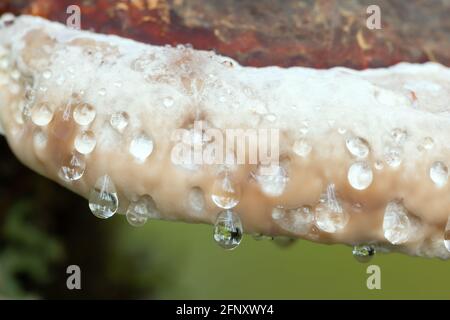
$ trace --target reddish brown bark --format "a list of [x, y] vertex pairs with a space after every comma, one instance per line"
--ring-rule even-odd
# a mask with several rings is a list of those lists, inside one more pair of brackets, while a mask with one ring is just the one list
[[[333, 0], [282, 1], [262, 0], [255, 1], [249, 0], [104, 0], [5, 0], [0, 5], [0, 10], [38, 15], [57, 21], [65, 22], [67, 18], [66, 7], [72, 4], [78, 4], [82, 10], [82, 28], [109, 34], [115, 34], [154, 44], [166, 44], [189, 43], [199, 49], [211, 49], [234, 58], [246, 65], [260, 66], [267, 65], [291, 66], [296, 65], [322, 68], [340, 65], [356, 68], [377, 67], [391, 65], [400, 61], [423, 62], [431, 59], [450, 66], [450, 0], [411, 0], [405, 1], [347, 0], [343, 1]], [[375, 3], [381, 7], [382, 30], [370, 30], [366, 27], [367, 7]]]

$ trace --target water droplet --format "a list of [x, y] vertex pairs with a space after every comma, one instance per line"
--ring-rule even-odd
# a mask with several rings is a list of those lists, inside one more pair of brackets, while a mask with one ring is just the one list
[[444, 244], [447, 250], [450, 252], [450, 216], [447, 221], [447, 222], [444, 233]]
[[385, 157], [385, 161], [390, 167], [395, 168], [399, 166], [402, 162], [401, 153], [402, 155], [402, 149], [394, 146], [388, 146], [385, 151], [384, 156]]
[[42, 75], [44, 79], [48, 80], [49, 79], [52, 77], [52, 72], [49, 70], [45, 70]]
[[173, 98], [169, 97], [165, 97], [163, 100], [163, 103], [166, 108], [169, 108], [173, 106], [174, 102]]
[[241, 190], [240, 185], [236, 183], [232, 180], [228, 174], [225, 174], [225, 176], [219, 178], [214, 182], [211, 193], [211, 197], [214, 203], [219, 207], [223, 209], [230, 209], [235, 207], [239, 203], [241, 195]]
[[338, 128], [338, 132], [339, 134], [344, 135], [347, 131], [347, 129], [343, 128], [339, 127], [341, 128]]
[[391, 131], [391, 136], [396, 144], [400, 145], [404, 143], [407, 137], [407, 132], [405, 129], [395, 128]]
[[433, 138], [429, 137], [425, 137], [423, 140], [421, 145], [427, 150], [429, 150], [433, 148], [434, 146], [434, 142]]
[[373, 173], [371, 168], [369, 164], [364, 161], [360, 161], [362, 162], [357, 162], [351, 165], [348, 171], [348, 180], [350, 184], [354, 189], [361, 190], [367, 189], [373, 181]]
[[111, 126], [119, 132], [122, 133], [128, 125], [129, 121], [129, 115], [125, 112], [117, 112], [113, 114], [112, 113], [110, 120], [110, 122]]
[[89, 131], [83, 131], [78, 134], [75, 139], [74, 145], [76, 150], [80, 153], [85, 155], [91, 153], [94, 149], [96, 145], [96, 140], [95, 135], [92, 131], [88, 130]]
[[144, 133], [137, 135], [131, 142], [129, 147], [129, 151], [138, 161], [143, 162], [150, 156], [153, 150], [154, 144], [153, 146], [153, 141], [149, 136]]
[[101, 88], [98, 90], [98, 94], [101, 96], [106, 96], [107, 91], [106, 90], [105, 88]]
[[380, 160], [376, 160], [374, 164], [375, 169], [378, 170], [382, 170], [384, 167], [384, 165], [382, 161]]
[[292, 209], [286, 209], [280, 206], [276, 206], [272, 211], [272, 219], [283, 229], [287, 231], [295, 234], [304, 235], [308, 234], [311, 228], [314, 221], [314, 215], [311, 207], [307, 206], [303, 206], [298, 208]]
[[197, 214], [201, 214], [204, 212], [205, 204], [205, 200], [204, 193], [201, 188], [197, 187], [193, 187], [189, 192], [188, 197], [188, 203], [190, 207]]
[[370, 148], [368, 143], [365, 139], [358, 137], [352, 137], [347, 139], [346, 140], [346, 145], [349, 152], [354, 156], [358, 158], [363, 159], [367, 157], [369, 153]]
[[430, 168], [429, 173], [431, 179], [436, 186], [441, 187], [442, 187], [447, 183], [448, 179], [448, 168], [445, 163], [444, 163], [440, 161], [435, 161]]
[[95, 118], [96, 116], [96, 111], [91, 105], [84, 103], [76, 106], [73, 112], [73, 116], [75, 121], [78, 125], [85, 126], [89, 125]]
[[357, 245], [353, 247], [352, 253], [356, 260], [362, 263], [366, 263], [370, 261], [376, 253], [375, 248], [374, 246], [370, 245]]
[[108, 175], [104, 175], [97, 180], [94, 187], [90, 193], [89, 198], [89, 207], [92, 213], [97, 217], [102, 219], [106, 219], [111, 217], [118, 211], [119, 202], [117, 194], [116, 189], [112, 180]]
[[277, 118], [276, 115], [272, 114], [267, 114], [265, 117], [266, 120], [270, 122], [272, 122], [276, 121]]
[[34, 132], [33, 139], [33, 144], [35, 149], [42, 149], [46, 147], [48, 139], [48, 137], [46, 133], [39, 129], [38, 130]]
[[137, 201], [132, 201], [129, 206], [126, 213], [126, 218], [130, 225], [137, 227], [141, 226], [145, 224], [149, 218], [160, 218], [160, 214], [152, 197], [148, 195], [141, 196]]
[[47, 103], [41, 103], [36, 105], [32, 108], [31, 115], [32, 122], [36, 125], [41, 126], [45, 126], [49, 124], [53, 118], [53, 113], [50, 107]]
[[312, 146], [308, 143], [306, 139], [300, 139], [296, 141], [293, 146], [293, 152], [299, 156], [303, 157], [307, 157], [310, 153], [312, 149]]
[[219, 213], [216, 219], [214, 230], [214, 240], [222, 247], [228, 250], [236, 248], [240, 243], [242, 239], [243, 233], [243, 229], [241, 221], [238, 215], [231, 210], [226, 210]]
[[259, 165], [255, 174], [254, 173], [254, 177], [260, 187], [262, 192], [267, 195], [271, 197], [276, 197], [281, 195], [284, 191], [287, 184], [288, 180], [287, 174], [284, 168], [278, 165], [271, 165]]
[[67, 181], [75, 181], [81, 179], [85, 171], [86, 167], [84, 156], [75, 152], [73, 152], [63, 159], [61, 167], [59, 173], [59, 177]]
[[341, 205], [336, 196], [335, 187], [333, 183], [327, 186], [327, 192], [322, 195], [322, 199], [315, 209], [315, 214], [316, 224], [319, 229], [326, 232], [330, 233], [334, 233], [344, 229], [348, 222], [349, 218], [348, 214], [344, 211]]
[[401, 201], [395, 200], [389, 202], [386, 207], [384, 215], [383, 224], [383, 228], [384, 236], [390, 243], [395, 244], [400, 244], [404, 243], [409, 240], [410, 230], [410, 220], [406, 209], [403, 205]]

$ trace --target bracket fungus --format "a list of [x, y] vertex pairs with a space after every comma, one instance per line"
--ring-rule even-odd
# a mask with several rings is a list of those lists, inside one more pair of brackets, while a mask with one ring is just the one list
[[[324, 243], [340, 243], [351, 245], [358, 259], [365, 260], [377, 251], [397, 251], [412, 255], [448, 259], [450, 255], [450, 184], [447, 179], [450, 157], [450, 69], [437, 63], [414, 64], [402, 63], [392, 67], [357, 71], [341, 67], [323, 70], [295, 67], [243, 67], [230, 58], [184, 46], [166, 47], [147, 45], [123, 38], [70, 29], [61, 24], [30, 16], [14, 17], [5, 13], [0, 22], [0, 128], [16, 156], [30, 168], [86, 198], [94, 215], [104, 219], [121, 212], [132, 225], [139, 226], [152, 219], [178, 220], [195, 223], [215, 224], [214, 239], [224, 248], [231, 249], [240, 244], [243, 232], [260, 236], [301, 238]], [[258, 141], [247, 149], [246, 141]]]

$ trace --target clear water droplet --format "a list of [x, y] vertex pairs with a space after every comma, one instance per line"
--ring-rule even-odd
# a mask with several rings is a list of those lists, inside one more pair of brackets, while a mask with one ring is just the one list
[[296, 141], [293, 146], [293, 152], [299, 156], [306, 158], [310, 153], [312, 149], [312, 147], [308, 142], [306, 139], [300, 139]]
[[314, 220], [314, 214], [312, 208], [308, 206], [303, 206], [298, 208], [292, 209], [286, 209], [281, 206], [276, 206], [272, 211], [272, 218], [278, 226], [287, 231], [296, 234], [300, 235], [304, 235], [308, 234], [313, 224]]
[[407, 209], [403, 205], [401, 201], [395, 200], [389, 202], [386, 207], [383, 220], [383, 228], [384, 236], [390, 243], [395, 244], [400, 244], [404, 243], [408, 241], [410, 235], [410, 231], [411, 223], [408, 214]]
[[135, 157], [138, 161], [143, 162], [150, 156], [153, 150], [154, 144], [153, 146], [153, 141], [148, 135], [144, 133], [141, 133], [132, 139], [129, 147], [129, 151], [133, 157]]
[[202, 214], [204, 212], [205, 204], [205, 198], [204, 193], [200, 187], [194, 187], [189, 191], [188, 198], [188, 203], [190, 208], [198, 215], [198, 214]]
[[444, 235], [444, 244], [447, 250], [450, 252], [450, 217], [449, 217], [445, 228]]
[[354, 156], [358, 158], [363, 159], [367, 157], [369, 153], [370, 149], [369, 144], [366, 140], [360, 137], [352, 137], [347, 139], [346, 140], [346, 146], [349, 152]]
[[213, 236], [216, 243], [220, 245], [223, 249], [231, 250], [237, 247], [240, 243], [242, 239], [243, 235], [243, 229], [241, 221], [238, 215], [231, 210], [226, 210], [219, 213], [216, 219], [214, 228], [214, 232]]
[[276, 115], [272, 114], [267, 114], [265, 117], [266, 120], [270, 122], [272, 122], [276, 121], [277, 118]]
[[86, 103], [81, 103], [83, 104], [78, 104], [75, 108], [73, 112], [73, 117], [75, 121], [78, 125], [85, 126], [89, 125], [95, 118], [96, 116], [96, 112], [94, 108], [90, 105]]
[[374, 168], [377, 170], [382, 170], [384, 167], [384, 165], [382, 161], [380, 160], [376, 160], [374, 164]]
[[373, 173], [371, 168], [369, 164], [365, 161], [361, 161], [355, 163], [351, 165], [348, 171], [348, 180], [351, 186], [355, 189], [360, 190], [364, 190], [368, 188], [371, 184], [373, 180]]
[[165, 97], [163, 100], [163, 103], [166, 108], [169, 108], [173, 106], [174, 102], [173, 98], [169, 97]]
[[126, 218], [130, 225], [137, 227], [141, 226], [145, 224], [149, 218], [154, 219], [160, 218], [160, 214], [152, 197], [148, 195], [145, 195], [140, 197], [137, 201], [132, 201], [129, 206], [126, 213]]
[[89, 198], [89, 207], [92, 213], [97, 217], [102, 219], [106, 219], [111, 217], [118, 211], [119, 202], [116, 189], [114, 183], [108, 175], [104, 175], [97, 180], [94, 187], [90, 193]]
[[33, 142], [34, 148], [38, 150], [46, 147], [48, 141], [48, 137], [46, 133], [39, 129], [34, 132], [33, 138]]
[[330, 233], [334, 233], [344, 229], [347, 224], [349, 220], [349, 216], [343, 209], [337, 197], [334, 184], [327, 185], [326, 193], [322, 195], [320, 203], [316, 206], [315, 210], [315, 214], [316, 224], [319, 229], [326, 232]]
[[394, 128], [391, 132], [391, 136], [393, 140], [397, 145], [401, 145], [402, 144], [406, 141], [407, 137], [407, 131], [404, 129], [398, 128]]
[[365, 245], [355, 245], [353, 248], [352, 253], [354, 257], [358, 262], [365, 263], [369, 262], [373, 257], [376, 253], [375, 248], [373, 245], [369, 245], [363, 244]]
[[235, 183], [229, 175], [227, 173], [222, 177], [220, 177], [214, 182], [211, 193], [211, 197], [213, 201], [219, 208], [226, 209], [230, 209], [235, 207], [239, 203], [241, 196], [241, 189], [239, 184]]
[[52, 72], [49, 70], [45, 70], [42, 75], [44, 79], [48, 80], [49, 79], [52, 77]]
[[85, 155], [91, 153], [94, 149], [96, 146], [96, 140], [95, 135], [92, 131], [88, 130], [87, 131], [83, 131], [78, 134], [75, 139], [74, 145], [76, 150], [80, 153]]
[[53, 118], [53, 113], [50, 107], [47, 103], [40, 103], [38, 104], [37, 104], [32, 108], [31, 115], [32, 122], [36, 125], [41, 126], [45, 126], [49, 124]]
[[440, 161], [435, 161], [431, 166], [429, 171], [429, 175], [434, 184], [438, 187], [442, 187], [447, 184], [448, 178], [448, 168], [446, 164]]
[[424, 149], [429, 150], [433, 148], [434, 146], [434, 142], [433, 138], [429, 137], [425, 137], [423, 140], [421, 145], [422, 145]]
[[271, 164], [273, 165], [259, 165], [255, 174], [254, 175], [255, 180], [259, 185], [262, 192], [267, 195], [271, 197], [276, 197], [282, 195], [286, 187], [288, 181], [288, 177], [286, 172], [284, 168], [278, 165]]
[[101, 96], [106, 96], [107, 91], [106, 90], [105, 88], [101, 88], [98, 90], [98, 94]]
[[341, 127], [339, 128], [338, 129], [338, 133], [342, 135], [344, 135], [347, 131], [347, 129]]
[[75, 181], [81, 179], [85, 171], [86, 167], [84, 156], [76, 152], [73, 152], [63, 159], [59, 173], [60, 178], [67, 181]]
[[123, 133], [123, 132], [128, 125], [129, 121], [129, 117], [128, 113], [124, 112], [117, 112], [113, 114], [112, 114], [110, 119], [110, 123], [112, 127], [118, 131], [118, 132]]
[[399, 167], [402, 162], [402, 149], [394, 146], [388, 146], [385, 151], [384, 156], [386, 164], [391, 167], [394, 168]]

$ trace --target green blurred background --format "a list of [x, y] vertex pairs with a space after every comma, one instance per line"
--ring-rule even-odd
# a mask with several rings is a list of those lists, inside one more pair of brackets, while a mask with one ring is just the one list
[[[409, 257], [396, 254], [378, 255], [369, 263], [380, 265], [382, 290], [369, 290], [366, 286], [368, 264], [360, 264], [353, 258], [349, 247], [320, 245], [300, 240], [283, 249], [268, 240], [255, 241], [251, 236], [245, 236], [240, 247], [233, 251], [224, 251], [213, 242], [211, 226], [158, 221], [151, 221], [141, 228], [130, 227], [122, 215], [105, 221], [97, 219], [90, 213], [86, 201], [26, 169], [12, 156], [3, 138], [0, 142], [1, 159], [0, 172], [0, 298], [81, 298], [218, 299], [408, 299], [450, 299], [450, 262]], [[66, 268], [72, 264], [80, 266], [82, 274], [82, 290], [68, 290], [66, 286]]]

